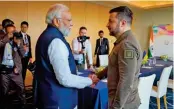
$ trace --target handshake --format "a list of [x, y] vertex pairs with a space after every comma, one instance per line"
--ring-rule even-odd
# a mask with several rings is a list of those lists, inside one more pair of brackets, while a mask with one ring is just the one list
[[94, 74], [89, 74], [88, 77], [92, 80], [92, 84], [91, 87], [95, 87], [95, 86], [99, 81], [98, 77]]

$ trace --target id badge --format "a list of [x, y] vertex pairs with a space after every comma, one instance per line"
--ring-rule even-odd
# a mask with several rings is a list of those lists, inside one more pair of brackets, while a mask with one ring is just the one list
[[17, 47], [14, 47], [14, 51], [16, 52], [17, 51]]

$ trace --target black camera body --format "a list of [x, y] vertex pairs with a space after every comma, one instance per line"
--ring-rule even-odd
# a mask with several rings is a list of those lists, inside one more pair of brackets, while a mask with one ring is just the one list
[[77, 38], [79, 42], [84, 42], [88, 39], [90, 39], [90, 37], [84, 36], [78, 36]]
[[78, 43], [79, 41], [82, 45], [82, 49], [86, 49], [85, 48], [83, 43], [88, 39], [90, 39], [90, 37], [84, 36], [79, 36], [77, 37]]

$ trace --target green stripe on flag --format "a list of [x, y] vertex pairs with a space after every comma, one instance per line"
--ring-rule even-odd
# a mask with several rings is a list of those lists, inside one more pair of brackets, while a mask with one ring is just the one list
[[152, 52], [150, 48], [148, 50], [148, 58], [151, 58], [152, 56]]

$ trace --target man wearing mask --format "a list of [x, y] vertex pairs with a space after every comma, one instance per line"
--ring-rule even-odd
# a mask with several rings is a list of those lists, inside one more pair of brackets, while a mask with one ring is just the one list
[[[2, 22], [2, 26], [3, 28], [0, 32], [0, 63], [2, 60], [2, 58], [4, 50], [5, 45], [9, 40], [8, 35], [9, 33], [9, 35], [13, 33], [15, 31], [15, 27], [11, 27], [13, 26], [6, 28], [6, 31], [5, 28], [7, 25], [14, 25], [14, 22], [12, 20], [8, 19], [4, 19]], [[8, 34], [7, 33], [8, 30]]]
[[[72, 49], [75, 60], [78, 70], [82, 70], [87, 69], [87, 62], [89, 62], [89, 68], [92, 69], [93, 69], [93, 64], [92, 53], [92, 49], [90, 40], [88, 36], [86, 36], [87, 34], [87, 28], [85, 27], [80, 27], [79, 32], [79, 36], [77, 38], [73, 39], [72, 44]], [[87, 59], [89, 60], [86, 60]]]
[[[2, 35], [1, 33], [2, 37], [1, 36], [2, 39], [0, 41], [0, 89], [2, 89], [2, 87], [1, 84], [2, 86], [1, 81], [2, 81], [1, 76], [2, 62], [3, 57], [4, 53], [4, 49], [7, 42], [8, 44], [9, 40], [9, 39], [13, 37], [13, 33], [15, 29], [14, 25], [10, 24], [6, 25], [6, 27], [2, 30], [4, 31], [0, 31], [4, 34]], [[2, 96], [2, 92], [1, 91], [3, 90], [0, 90], [0, 99], [1, 97], [0, 102], [0, 104], [2, 99], [3, 101]]]
[[21, 44], [21, 46], [26, 47], [28, 50], [24, 57], [22, 59], [22, 76], [24, 81], [25, 81], [27, 66], [28, 66], [28, 62], [32, 63], [32, 59], [31, 44], [31, 39], [29, 35], [27, 34], [28, 26], [29, 26], [28, 22], [24, 21], [22, 22], [21, 23], [21, 32], [20, 33], [23, 37]]
[[113, 36], [118, 39], [115, 41], [114, 46], [109, 56], [109, 63], [108, 68], [98, 74], [99, 79], [100, 78], [107, 73], [108, 81], [109, 109], [138, 109], [138, 108], [140, 104], [140, 100], [138, 92], [138, 85], [139, 81], [138, 76], [139, 76], [142, 58], [142, 53], [140, 45], [138, 41], [136, 40], [134, 35], [131, 30], [131, 26], [133, 18], [133, 14], [131, 10], [127, 7], [125, 6], [121, 6], [110, 10], [110, 15], [109, 20], [107, 26], [109, 30], [111, 36]]
[[97, 57], [95, 56], [97, 59], [96, 66], [99, 67], [100, 66], [99, 61], [99, 55], [104, 55], [109, 54], [109, 42], [107, 38], [104, 38], [104, 33], [101, 29], [98, 33], [98, 34], [100, 38], [99, 39], [98, 38], [96, 42], [95, 55], [97, 55]]
[[[22, 67], [21, 58], [23, 53], [20, 52], [20, 47], [19, 47], [21, 42], [22, 36], [18, 33], [16, 32], [11, 35], [13, 36], [8, 43], [6, 43], [4, 51], [3, 60], [2, 59], [1, 75], [2, 95], [1, 100], [0, 100], [2, 104], [0, 105], [2, 106], [1, 108], [3, 109], [7, 107], [8, 105], [8, 95], [10, 84], [13, 82], [16, 87], [17, 92], [21, 103], [21, 107], [24, 108], [24, 106], [26, 103], [24, 89], [24, 83], [22, 77]], [[10, 26], [9, 24], [7, 27]], [[13, 26], [12, 24], [11, 26]]]
[[98, 80], [95, 75], [91, 75], [88, 77], [83, 77], [77, 76], [77, 72], [74, 58], [72, 54], [71, 49], [68, 43], [65, 38], [66, 37], [68, 36], [73, 25], [72, 22], [71, 13], [69, 12], [69, 8], [64, 5], [60, 4], [54, 4], [48, 11], [46, 17], [46, 23], [48, 24], [47, 28], [43, 32], [38, 39], [36, 46], [36, 65], [35, 78], [37, 82], [37, 86], [39, 107], [41, 109], [72, 109], [77, 108], [77, 89], [81, 89], [92, 84], [97, 84]]
[[1, 40], [2, 36], [4, 36], [6, 32], [5, 31], [5, 26], [10, 24], [14, 25], [14, 22], [12, 20], [8, 19], [4, 19], [2, 22], [2, 24], [0, 24], [1, 25], [0, 34], [0, 38]]

